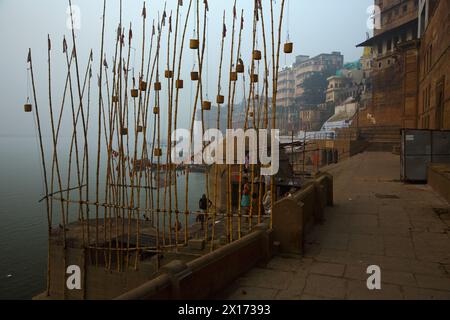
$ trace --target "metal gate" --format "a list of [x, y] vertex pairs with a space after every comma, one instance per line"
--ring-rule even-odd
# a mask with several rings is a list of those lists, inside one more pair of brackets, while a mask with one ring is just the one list
[[401, 180], [407, 182], [427, 182], [427, 173], [429, 164], [434, 163], [450, 163], [450, 131], [421, 130], [413, 129], [402, 129], [401, 146]]

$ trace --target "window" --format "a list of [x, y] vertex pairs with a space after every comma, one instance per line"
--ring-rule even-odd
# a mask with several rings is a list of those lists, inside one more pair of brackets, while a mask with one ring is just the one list
[[436, 120], [435, 129], [439, 130], [444, 128], [444, 92], [445, 76], [443, 76], [438, 82], [436, 85]]
[[420, 36], [422, 36], [425, 30], [425, 23], [426, 15], [425, 17], [426, 12], [425, 11], [427, 10], [423, 10], [420, 16], [420, 20], [419, 31]]
[[403, 7], [403, 13], [406, 13], [407, 11], [408, 6], [406, 3]]
[[429, 53], [428, 60], [429, 58], [428, 65], [428, 69], [430, 70], [432, 66], [432, 45], [431, 43], [429, 49]]
[[427, 106], [427, 99], [428, 101], [427, 96], [427, 88], [425, 88], [423, 98], [423, 105], [424, 113], [428, 111]]
[[387, 42], [387, 51], [391, 51], [392, 49], [392, 41], [390, 38]]
[[401, 36], [401, 41], [404, 42], [405, 42], [407, 37], [406, 34], [407, 33], [403, 33]]
[[424, 73], [426, 73], [430, 71], [432, 67], [432, 44], [431, 44], [426, 51], [425, 54], [423, 62]]

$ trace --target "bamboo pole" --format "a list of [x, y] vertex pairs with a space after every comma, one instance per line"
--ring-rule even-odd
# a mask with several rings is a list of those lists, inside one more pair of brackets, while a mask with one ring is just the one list
[[[162, 22], [159, 18], [159, 13], [158, 15], [158, 33], [157, 48], [154, 60], [153, 68], [152, 73], [152, 79], [153, 77], [153, 73], [156, 69], [157, 73], [157, 77], [156, 82], [159, 78], [159, 61], [160, 45], [162, 33]], [[151, 162], [153, 165], [155, 146], [157, 134], [157, 123], [158, 115], [154, 113], [153, 134], [152, 146], [151, 155]], [[157, 247], [161, 246], [160, 245], [159, 232], [159, 213], [156, 216], [156, 228], [158, 236], [156, 240], [157, 242]], [[150, 170], [150, 188], [153, 189], [153, 172], [154, 171]], [[154, 194], [155, 193], [151, 192], [151, 205], [153, 211], [155, 206], [154, 199]], [[157, 106], [159, 102], [156, 93], [154, 97], [155, 101], [155, 106]], [[157, 196], [158, 198], [156, 202], [157, 207], [159, 207], [159, 194], [157, 189]], [[154, 225], [154, 213], [152, 210], [152, 222]], [[159, 267], [159, 256], [158, 258], [158, 269]], [[159, 166], [158, 169], [159, 172]]]
[[[211, 253], [214, 249], [215, 233], [216, 220], [217, 214], [218, 183], [219, 173], [219, 167], [216, 163], [215, 170], [215, 174], [214, 197], [214, 206], [215, 206], [213, 218], [211, 246]], [[226, 18], [226, 13], [224, 9], [223, 18], [223, 31], [221, 44], [219, 69], [218, 82], [218, 98], [221, 94], [221, 90], [222, 71], [224, 51], [224, 47], [226, 35], [226, 23], [225, 25]], [[221, 107], [218, 103], [217, 120], [217, 128], [220, 132]]]
[[[269, 60], [267, 54], [268, 50], [267, 49], [267, 44], [265, 24], [263, 7], [262, 6], [262, 1], [258, 1], [260, 13], [262, 33], [264, 53], [264, 71], [265, 69], [264, 76], [264, 102], [263, 100], [264, 106], [264, 121], [263, 128], [267, 130], [269, 129], [269, 69], [268, 62]], [[261, 207], [263, 190], [262, 189], [262, 181], [264, 177], [260, 174], [260, 192], [259, 203]], [[260, 213], [258, 223], [262, 222], [261, 221], [261, 215]], [[268, 189], [268, 186], [266, 184], [265, 189]], [[267, 190], [264, 190], [264, 194], [266, 194]]]
[[[86, 122], [84, 113], [82, 97], [80, 80], [79, 69], [76, 46], [74, 26], [72, 7], [72, 2], [73, 1], [69, 0], [71, 22], [73, 49], [75, 61], [78, 93], [83, 127], [83, 131], [85, 146], [84, 146], [86, 162], [86, 179], [87, 183], [86, 188], [86, 200], [90, 199], [89, 198], [89, 152], [87, 132]], [[88, 245], [90, 242], [90, 226], [88, 222], [87, 227], [87, 233]], [[86, 217], [89, 222], [89, 207], [86, 207]]]
[[[156, 54], [153, 60], [152, 68], [150, 74], [150, 65], [152, 60], [153, 44], [155, 33], [156, 35], [154, 22], [153, 20], [152, 32], [149, 57], [148, 59], [146, 80], [148, 87], [145, 92], [143, 100], [144, 106], [142, 111], [144, 123], [143, 127], [143, 143], [141, 159], [148, 159], [147, 136], [148, 120], [148, 116], [149, 104], [153, 79], [156, 63]], [[145, 183], [151, 186], [150, 190], [152, 190], [153, 182], [153, 176], [151, 171], [145, 169]], [[153, 210], [154, 205], [153, 190], [148, 194], [146, 190], [146, 196], [145, 200], [146, 204], [146, 208], [148, 208], [148, 202]], [[153, 163], [153, 153], [155, 141], [155, 132], [153, 134], [153, 140], [151, 153], [151, 163]], [[156, 129], [156, 116], [154, 116], [154, 122], [153, 126], [154, 130]], [[158, 35], [157, 43], [158, 47], [160, 38]], [[154, 224], [154, 217], [151, 217], [152, 224]], [[139, 176], [142, 177], [142, 171]], [[141, 180], [138, 181], [141, 183]]]
[[[49, 189], [47, 177], [47, 171], [46, 167], [44, 150], [42, 138], [41, 126], [37, 99], [33, 68], [31, 49], [29, 49], [28, 56], [28, 61], [32, 84], [33, 96], [35, 107], [36, 120], [38, 132], [39, 143], [39, 147], [41, 155], [41, 161], [43, 170], [44, 180], [44, 185], [46, 196], [49, 194]], [[50, 241], [52, 226], [52, 218], [50, 208], [50, 200], [46, 197], [46, 206], [48, 226], [48, 235], [49, 239], [48, 248], [47, 283], [47, 288], [46, 292], [47, 296], [50, 296], [50, 284], [51, 286], [50, 277]]]
[[[100, 62], [99, 70], [100, 70], [98, 94], [99, 97], [98, 102], [99, 106], [98, 111], [98, 124], [97, 157], [97, 161], [96, 190], [96, 202], [99, 203], [100, 174], [101, 145], [101, 135], [102, 131], [101, 127], [102, 115], [102, 82], [103, 76], [102, 67], [104, 51], [104, 41], [105, 29], [106, 7], [106, 0], [104, 0], [103, 4], [102, 25], [101, 46], [99, 64]], [[96, 222], [96, 238], [95, 243], [98, 247], [99, 239], [98, 231], [99, 225], [99, 208], [97, 205], [95, 210]], [[96, 263], [98, 266], [98, 257], [96, 252]], [[106, 255], [105, 260], [106, 262]]]
[[[143, 104], [142, 113], [142, 125], [143, 129], [142, 134], [143, 135], [142, 142], [141, 157], [142, 161], [148, 159], [147, 140], [148, 116], [148, 105], [146, 104], [147, 98], [150, 94], [146, 89], [143, 99], [140, 92], [139, 99], [141, 100], [138, 102]], [[152, 58], [154, 35], [156, 35], [152, 32], [150, 43], [150, 46], [148, 59], [146, 75], [146, 82], [150, 88], [152, 79], [149, 83], [151, 56]], [[149, 193], [147, 189], [145, 191], [145, 207], [149, 209]], [[144, 170], [145, 174], [144, 178], [145, 180], [145, 185], [149, 185], [149, 179], [148, 170]], [[142, 183], [142, 175], [143, 177], [142, 171], [140, 171], [138, 181], [138, 187], [140, 187]], [[138, 193], [138, 205], [140, 202], [140, 193]], [[145, 217], [146, 219], [149, 217]]]
[[[59, 164], [57, 144], [57, 138], [55, 129], [53, 109], [52, 98], [51, 72], [51, 44], [50, 35], [48, 35], [48, 92], [49, 106], [51, 127], [53, 144], [53, 159], [55, 163], [57, 179], [59, 190], [62, 190], [62, 183], [60, 169]], [[64, 206], [61, 202], [61, 221], [63, 225], [64, 229], [63, 235], [65, 239], [65, 227], [66, 223]], [[52, 165], [51, 181], [50, 193], [54, 193], [54, 167]], [[50, 210], [53, 211], [53, 201], [51, 201], [50, 206]]]
[[[228, 89], [229, 89], [228, 93], [227, 114], [227, 129], [231, 129], [231, 97], [232, 93], [231, 88], [232, 82], [231, 78], [231, 74], [233, 70], [234, 52], [235, 29], [236, 21], [236, 0], [234, 1], [233, 12], [232, 35], [230, 54], [229, 77]], [[231, 236], [232, 229], [232, 222], [231, 215], [232, 211], [231, 202], [231, 168], [229, 165], [227, 168], [227, 212], [228, 217], [227, 226], [227, 240], [231, 243], [232, 235]], [[226, 141], [228, 146], [229, 141]]]
[[[166, 164], [170, 163], [171, 139], [170, 133], [172, 118], [172, 95], [173, 89], [171, 85], [173, 81], [173, 76], [171, 77], [167, 77], [168, 86], [167, 95], [167, 108], [168, 114], [167, 137]], [[166, 168], [165, 172], [164, 193], [164, 211], [167, 207], [167, 192], [169, 187], [169, 203], [168, 218], [168, 225], [169, 245], [171, 245], [172, 239], [172, 226], [171, 211], [172, 207], [171, 182], [171, 177], [172, 173], [171, 169]], [[169, 17], [169, 26], [167, 34], [167, 60], [166, 65], [167, 67], [167, 71], [171, 71], [170, 58], [171, 45], [172, 23], [172, 11]], [[166, 214], [163, 217], [163, 227], [166, 231]], [[179, 8], [179, 2], [178, 5]]]
[[[145, 60], [145, 47], [146, 25], [146, 12], [145, 1], [142, 12], [142, 20], [143, 18], [142, 27], [143, 32], [142, 41], [142, 47], [141, 68], [140, 75], [143, 79], [144, 66]], [[137, 120], [135, 123], [134, 161], [137, 162], [137, 153], [138, 135], [139, 133], [136, 126], [138, 126], [141, 121], [140, 116], [141, 116], [142, 98], [142, 94], [140, 94], [139, 99], [139, 103], [137, 113]], [[136, 220], [136, 244], [137, 252], [135, 256], [134, 269], [137, 270], [138, 259], [140, 243], [140, 216], [139, 211], [137, 211]], [[131, 192], [131, 205], [135, 204], [134, 203], [134, 196], [135, 174], [134, 170], [130, 175], [131, 179], [130, 183], [132, 187]], [[140, 188], [137, 191], [137, 200], [138, 208], [140, 205]], [[129, 41], [129, 46], [131, 49], [131, 44], [132, 32], [130, 26]], [[138, 187], [140, 184], [141, 174], [137, 175], [136, 173], [136, 177], [138, 177]], [[141, 120], [144, 122], [144, 119]], [[135, 116], [136, 118], [136, 111]]]
[[[160, 161], [161, 161], [159, 154], [157, 157], [157, 207], [157, 211], [160, 211], [160, 169], [161, 165]], [[160, 112], [156, 115], [157, 125], [157, 142], [158, 150], [161, 150], [161, 121]], [[156, 82], [160, 82], [159, 70], [160, 52], [160, 45], [158, 45], [157, 57], [156, 61]], [[160, 216], [161, 215], [157, 214], [157, 245], [159, 249], [160, 243], [159, 237], [160, 233], [159, 231], [160, 227]], [[156, 106], [160, 107], [160, 91], [158, 90], [155, 96]], [[161, 22], [159, 32], [160, 41], [164, 24], [162, 20]], [[165, 232], [164, 227], [162, 231], [163, 240], [163, 244], [165, 244]], [[159, 268], [159, 256], [158, 258], [158, 270]]]
[[[201, 54], [197, 48], [197, 60], [199, 64], [199, 79], [197, 83], [196, 93], [194, 101], [194, 108], [191, 121], [190, 136], [191, 134], [190, 144], [192, 147], [193, 143], [194, 129], [195, 119], [197, 111], [197, 107], [199, 99], [201, 105], [203, 101], [202, 90], [202, 68], [203, 60], [205, 45], [205, 39], [206, 27], [204, 27], [203, 35], [202, 50]], [[185, 201], [185, 212], [188, 212], [189, 204], [188, 205], [189, 193], [189, 181], [190, 173], [188, 169], [186, 172]], [[199, 0], [197, 0], [196, 7], [196, 19], [197, 39], [199, 39], [200, 31], [200, 13]], [[185, 226], [186, 234], [188, 231], [188, 216], [186, 216]], [[204, 19], [206, 22], [206, 11], [205, 9]], [[202, 122], [202, 132], [204, 132], [203, 121]], [[186, 243], [187, 245], [187, 237], [185, 237]], [[202, 143], [202, 152], [203, 150], [203, 140]]]
[[[272, 129], [276, 129], [276, 116], [277, 108], [276, 104], [277, 92], [278, 81], [279, 61], [281, 41], [281, 33], [283, 18], [285, 0], [282, 0], [281, 5], [280, 19], [278, 29], [278, 44], [276, 54], [276, 65], [275, 62], [275, 46], [274, 33], [273, 10], [273, 5], [271, 1], [272, 34], [273, 59], [274, 66], [273, 75], [272, 113]], [[271, 179], [271, 219], [270, 223], [272, 228], [273, 222], [273, 211], [275, 199], [275, 180], [273, 176]]]
[[[254, 85], [253, 81], [250, 81], [249, 84], [250, 85], [249, 90], [249, 94], [246, 111], [245, 112], [244, 126], [244, 130], [248, 130], [248, 121], [250, 106], [252, 100], [252, 96], [254, 89]], [[253, 19], [252, 38], [252, 54], [256, 48], [256, 37], [257, 19], [256, 17], [257, 13], [256, 2], [255, 2]], [[239, 187], [239, 199], [243, 198], [242, 197], [242, 188], [243, 168], [242, 163], [239, 167], [240, 184]], [[254, 75], [255, 61], [253, 54], [252, 55], [250, 72], [250, 76]], [[240, 239], [242, 235], [241, 232], [241, 222], [242, 224], [241, 218], [239, 218], [238, 225], [238, 238]], [[253, 194], [253, 184], [254, 178], [253, 176], [250, 182], [251, 184], [251, 191], [249, 197]], [[250, 207], [250, 214], [249, 225], [251, 225], [252, 202], [251, 200]], [[241, 201], [239, 203], [239, 210], [238, 210], [240, 217], [242, 214]]]
[[[174, 179], [175, 187], [175, 223], [174, 227], [176, 251], [178, 252], [178, 205], [176, 180], [176, 176], [177, 172], [172, 170], [172, 139], [171, 135], [172, 131], [172, 126], [174, 115], [173, 116], [174, 82], [175, 66], [177, 51], [178, 30], [179, 24], [179, 16], [180, 6], [183, 4], [178, 1], [177, 6], [174, 38], [172, 67], [169, 66], [169, 68], [172, 72], [173, 76], [172, 78], [170, 92], [171, 92], [169, 105], [170, 107], [169, 113], [168, 138], [168, 149], [167, 153], [168, 157], [168, 164], [170, 169], [169, 186], [170, 191], [169, 192], [169, 227], [171, 231], [172, 229], [172, 172], [176, 173]], [[172, 232], [169, 240], [172, 241]], [[177, 93], [179, 92], [179, 88], [177, 88]], [[170, 22], [172, 22], [172, 18]]]
[[[112, 98], [109, 102], [109, 135], [107, 170], [106, 182], [105, 191], [105, 203], [110, 199], [115, 203], [117, 196], [117, 188], [109, 189], [110, 182], [114, 181], [115, 174], [113, 168], [114, 168], [113, 147], [112, 147], [114, 135], [115, 125], [115, 120], [117, 116], [116, 108], [115, 110], [114, 106], [114, 102]], [[120, 42], [120, 24], [117, 31], [116, 41], [113, 70], [113, 83], [111, 89], [111, 96], [114, 97], [116, 90], [115, 81], [116, 83], [116, 63], [118, 52], [118, 46]], [[109, 234], [109, 246], [108, 269], [111, 270], [112, 260], [112, 215], [110, 211], [108, 220]], [[114, 216], [116, 220], [116, 227], [117, 225], [117, 212], [118, 211], [114, 210]], [[107, 89], [109, 93], [109, 91], [108, 78], [107, 79]], [[116, 236], [118, 235], [118, 231], [116, 228]], [[119, 260], [119, 256], [117, 256], [117, 264]], [[107, 68], [106, 63], [105, 64], [105, 68]], [[116, 245], [117, 247], [117, 240]], [[105, 213], [106, 216], [106, 210]]]
[[[199, 78], [198, 85], [200, 92], [200, 105], [203, 106], [204, 99], [203, 98], [203, 76], [202, 78], [203, 71], [203, 67], [206, 45], [207, 16], [208, 9], [208, 5], [206, 0], [204, 2], [203, 32], [202, 49], [201, 56], [199, 51], [197, 51], [198, 55], [199, 63]], [[209, 240], [208, 239], [208, 229], [209, 221], [208, 223], [209, 215], [209, 177], [208, 170], [206, 170], [205, 175], [205, 180], [207, 201], [207, 205], [204, 218], [206, 224], [205, 231], [205, 241]], [[201, 109], [202, 131], [202, 140], [205, 132], [205, 127], [204, 110], [202, 106]], [[199, 31], [200, 29], [200, 25], [199, 16], [197, 16], [197, 25]], [[202, 141], [202, 155], [204, 154], [205, 146], [204, 142]]]
[[[72, 200], [66, 199], [55, 195], [51, 196], [49, 195], [48, 199], [49, 198], [53, 198], [54, 200], [61, 201], [66, 203], [75, 204], [80, 204], [84, 205], [93, 206], [99, 205], [100, 207], [117, 209], [124, 210], [136, 211], [160, 213], [164, 213], [165, 211], [161, 209], [160, 210], [154, 209], [148, 209], [136, 207], [131, 207], [128, 205], [122, 205], [111, 202], [100, 203], [98, 204], [92, 201], [87, 202], [89, 201], [82, 200], [84, 201]], [[188, 214], [193, 215], [197, 212], [194, 211], [189, 211]], [[223, 215], [218, 215], [221, 217], [225, 218], [227, 214], [221, 214]], [[247, 218], [250, 216], [248, 215], [242, 215], [242, 217]], [[233, 217], [237, 217], [240, 215], [236, 214], [233, 214]]]
[[[125, 86], [124, 91], [125, 96], [124, 101], [123, 120], [124, 122], [123, 126], [130, 132], [129, 123], [129, 116], [128, 93], [128, 85], [130, 60], [132, 39], [132, 26], [130, 22], [129, 36], [129, 40], [127, 60], [123, 67], [124, 73]], [[130, 184], [134, 187], [134, 174], [132, 174], [131, 169], [130, 149], [129, 144], [129, 134], [126, 135], [127, 160], [125, 164], [128, 168], [128, 171], [125, 167], [124, 180], [128, 180], [128, 176], [130, 179]], [[129, 257], [131, 234], [131, 222], [133, 211], [128, 210], [127, 214], [128, 220], [127, 245], [126, 264], [126, 268], [129, 269]], [[134, 188], [131, 188], [131, 194], [128, 199], [128, 192], [126, 201], [134, 205]], [[135, 139], [134, 150], [136, 150], [137, 138], [137, 134], [136, 125], [134, 122], [134, 137]], [[124, 190], [128, 191], [128, 188], [124, 188]], [[145, 31], [143, 34], [145, 40]], [[134, 155], [134, 160], [136, 157]], [[145, 19], [144, 24], [145, 26]]]
[[[231, 216], [229, 229], [230, 231], [230, 242], [232, 242], [234, 238], [233, 229], [233, 225], [234, 223], [233, 218], [232, 195], [232, 185], [231, 174], [232, 176], [231, 168], [231, 164], [228, 167], [229, 170], [228, 179], [230, 193], [229, 204], [230, 212]], [[244, 27], [244, 9], [241, 12], [241, 19], [239, 35], [238, 40], [238, 46], [237, 50], [236, 63], [239, 61], [241, 53], [242, 34]], [[233, 127], [233, 121], [234, 109], [236, 90], [236, 82], [233, 82], [230, 111], [230, 117], [229, 122], [230, 120], [229, 128], [232, 129]], [[238, 234], [240, 229], [240, 225], [239, 218], [238, 223]], [[240, 199], [238, 199], [238, 208], [240, 205]], [[234, 141], [229, 142], [234, 144]], [[244, 89], [244, 96], [245, 94], [245, 87]], [[245, 77], [243, 81], [245, 82]], [[239, 238], [239, 233], [238, 236]]]
[[[182, 60], [185, 38], [188, 24], [193, 0], [190, 0], [183, 31], [181, 42], [181, 47], [179, 56], [178, 67], [177, 79], [180, 79], [181, 75]], [[178, 234], [178, 227], [180, 223], [179, 218], [178, 210], [179, 212], [177, 178], [175, 176], [175, 201], [176, 221], [177, 224], [176, 229]], [[179, 99], [179, 88], [176, 89], [175, 110], [174, 129], [176, 133], [178, 121]], [[185, 219], [185, 243], [187, 243], [188, 229], [187, 219]], [[175, 69], [175, 60], [172, 68]], [[178, 239], [176, 241], [178, 244]], [[175, 53], [174, 56], [175, 58]]]

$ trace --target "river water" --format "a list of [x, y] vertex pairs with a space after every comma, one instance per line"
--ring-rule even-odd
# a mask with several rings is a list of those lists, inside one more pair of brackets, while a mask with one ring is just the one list
[[[37, 140], [33, 137], [10, 137], [0, 136], [0, 299], [30, 299], [35, 295], [44, 291], [46, 282], [47, 256], [47, 220], [44, 202], [38, 203], [44, 193], [42, 172]], [[203, 174], [190, 174], [189, 190], [192, 190], [189, 195], [190, 210], [197, 210], [198, 201], [204, 189], [205, 182]], [[181, 176], [178, 183], [180, 198], [180, 204], [184, 204], [185, 177]]]

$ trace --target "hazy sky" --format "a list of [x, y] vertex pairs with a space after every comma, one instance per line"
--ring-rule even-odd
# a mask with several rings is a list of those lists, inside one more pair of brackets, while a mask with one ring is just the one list
[[[67, 70], [62, 49], [62, 38], [65, 33], [71, 48], [70, 30], [66, 29], [68, 0], [0, 0], [0, 92], [2, 113], [0, 117], [0, 135], [34, 135], [32, 116], [23, 112], [23, 105], [27, 96], [27, 65], [26, 60], [28, 47], [32, 48], [37, 87], [37, 92], [45, 124], [48, 110], [47, 33], [52, 37], [52, 79], [54, 108], [58, 109], [61, 103], [64, 82]], [[297, 54], [316, 55], [324, 52], [341, 51], [344, 55], [346, 61], [353, 61], [360, 57], [362, 50], [354, 46], [365, 39], [368, 30], [366, 24], [368, 17], [366, 10], [373, 0], [290, 0], [287, 3], [282, 43], [286, 38], [287, 29], [295, 45], [294, 55], [281, 58], [282, 64], [290, 64]], [[208, 47], [206, 59], [209, 84], [204, 88], [213, 102], [217, 93], [217, 74], [219, 61], [223, 11], [226, 7], [228, 33], [227, 37], [224, 70], [228, 69], [228, 56], [231, 34], [232, 1], [218, 0], [209, 0], [210, 11], [208, 15]], [[101, 27], [102, 0], [74, 0], [73, 4], [79, 6], [81, 13], [81, 28], [77, 33], [78, 54], [80, 61], [80, 69], [84, 72], [90, 48], [94, 48], [94, 75], [92, 87], [95, 92], [99, 61], [99, 43]], [[142, 24], [141, 20], [142, 0], [124, 0], [123, 22], [126, 29], [132, 21], [134, 40], [133, 46], [136, 50], [136, 58], [132, 55], [132, 65], [139, 71], [142, 46]], [[107, 0], [106, 40], [107, 44], [105, 50], [110, 66], [114, 52], [115, 33], [118, 23], [119, 0]], [[251, 48], [252, 0], [238, 0], [238, 16], [244, 8], [245, 23], [243, 47], [243, 60], [248, 64]], [[185, 81], [185, 89], [182, 96], [182, 100], [180, 125], [186, 125], [189, 113], [192, 109], [190, 101], [194, 91], [189, 81]], [[147, 1], [147, 31], [149, 36], [152, 19], [157, 17], [158, 10], [162, 10], [165, 3], [161, 0]], [[188, 80], [188, 74], [193, 66], [193, 54], [186, 46], [183, 64], [184, 79]], [[167, 0], [168, 13], [176, 8], [177, 0]], [[166, 45], [161, 48], [164, 57], [160, 69], [165, 70]], [[189, 0], [184, 0], [182, 14], [186, 13]], [[194, 26], [190, 25], [187, 38], [192, 36]], [[262, 0], [267, 14], [269, 0]], [[95, 95], [91, 102], [92, 108], [96, 108]], [[275, 0], [277, 8], [282, 0]], [[268, 28], [269, 19], [267, 15], [266, 22]], [[224, 77], [228, 77], [228, 72], [224, 72]], [[164, 43], [168, 40], [164, 37]]]

